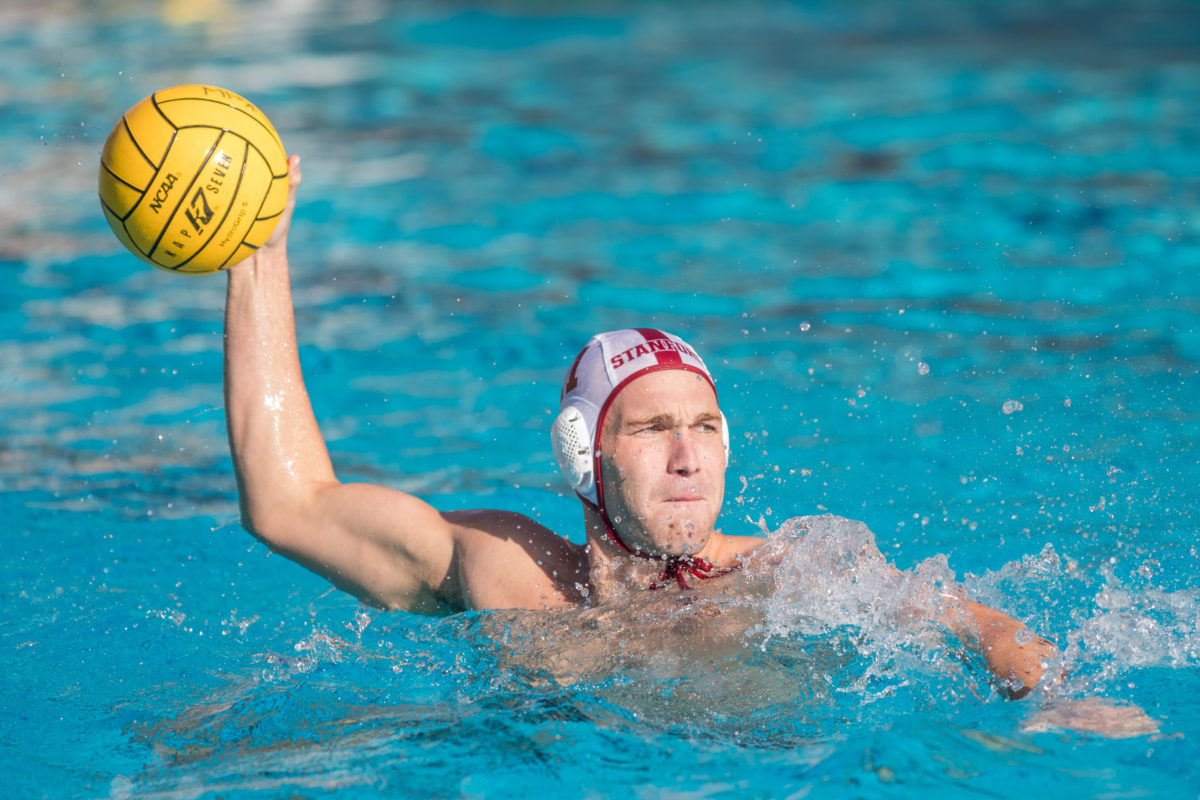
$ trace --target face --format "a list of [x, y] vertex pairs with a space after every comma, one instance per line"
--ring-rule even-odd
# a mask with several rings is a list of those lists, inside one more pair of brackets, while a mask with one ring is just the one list
[[726, 457], [721, 428], [723, 424], [714, 391], [704, 377], [682, 370], [662, 370], [641, 376], [624, 388], [609, 408], [601, 438], [601, 465], [605, 507], [616, 529], [628, 546], [646, 553], [679, 555], [699, 552], [709, 540], [723, 497]]

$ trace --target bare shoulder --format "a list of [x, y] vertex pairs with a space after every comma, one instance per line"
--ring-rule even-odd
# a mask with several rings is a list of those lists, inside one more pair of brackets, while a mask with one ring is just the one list
[[727, 535], [719, 533], [714, 533], [715, 544], [713, 560], [718, 566], [730, 566], [741, 561], [741, 559], [766, 542], [765, 538], [753, 536]]
[[526, 516], [515, 512], [495, 510], [465, 510], [442, 513], [443, 518], [453, 526], [455, 544], [452, 571], [459, 590], [461, 605], [471, 609], [496, 609], [513, 608], [546, 609], [578, 605], [583, 599], [583, 588], [588, 585], [588, 563], [585, 548], [571, 542]]

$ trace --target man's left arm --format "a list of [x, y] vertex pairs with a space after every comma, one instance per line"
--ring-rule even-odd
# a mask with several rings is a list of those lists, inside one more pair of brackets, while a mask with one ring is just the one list
[[1005, 692], [1012, 700], [1024, 697], [1041, 681], [1046, 669], [1061, 657], [1057, 647], [1047, 639], [1036, 635], [1024, 624], [1006, 614], [964, 597], [962, 601], [965, 614], [954, 614], [953, 618], [944, 620], [956, 634], [972, 641], [977, 645], [992, 673], [1005, 684]]

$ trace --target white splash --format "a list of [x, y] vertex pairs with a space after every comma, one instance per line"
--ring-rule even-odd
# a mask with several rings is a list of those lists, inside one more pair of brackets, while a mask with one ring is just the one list
[[791, 518], [770, 535], [764, 558], [755, 563], [770, 562], [776, 587], [769, 605], [767, 626], [772, 635], [817, 635], [839, 627], [851, 626], [868, 634], [891, 635], [897, 630], [918, 621], [936, 619], [946, 612], [955, 577], [942, 556], [928, 559], [911, 570], [901, 571], [888, 563], [876, 545], [874, 536], [864, 523], [830, 515]]
[[[831, 515], [792, 518], [769, 535], [769, 541], [748, 567], [749, 577], [765, 578], [773, 585], [767, 588], [763, 622], [749, 632], [762, 648], [777, 640], [804, 641], [804, 648], [832, 649], [841, 655], [820, 658], [814, 665], [828, 677], [835, 692], [870, 702], [893, 696], [909, 685], [921, 694], [932, 692], [942, 695], [940, 702], [951, 701], [969, 694], [979, 697], [987, 692], [984, 671], [962, 671], [962, 645], [940, 621], [957, 605], [959, 589], [943, 555], [929, 559], [904, 572], [889, 564], [877, 547], [873, 534], [863, 523]], [[951, 674], [959, 676], [947, 685], [942, 679]]]
[[1109, 571], [1095, 599], [1097, 610], [1071, 636], [1067, 655], [1079, 660], [1086, 652], [1088, 661], [1101, 661], [1123, 669], [1130, 667], [1200, 667], [1200, 596], [1190, 591], [1168, 591], [1153, 587], [1136, 590], [1127, 587]]

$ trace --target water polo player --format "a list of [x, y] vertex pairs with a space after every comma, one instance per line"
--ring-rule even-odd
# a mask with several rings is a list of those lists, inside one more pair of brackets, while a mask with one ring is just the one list
[[[647, 592], [700, 591], [739, 580], [738, 569], [763, 538], [725, 535], [713, 528], [723, 499], [728, 433], [710, 373], [699, 355], [679, 337], [650, 328], [603, 333], [589, 341], [567, 372], [552, 436], [559, 464], [582, 501], [587, 543], [576, 545], [522, 514], [493, 510], [440, 511], [410, 494], [375, 485], [338, 482], [305, 389], [297, 352], [286, 244], [300, 174], [298, 158], [289, 160], [289, 200], [278, 227], [262, 250], [230, 270], [226, 312], [226, 412], [244, 526], [262, 541], [371, 605], [429, 613], [468, 609], [567, 609], [589, 602], [607, 603]], [[964, 637], [977, 641], [992, 671], [1015, 690], [1034, 686], [1058, 651], [1009, 616], [964, 599], [958, 621], [948, 620]]]

